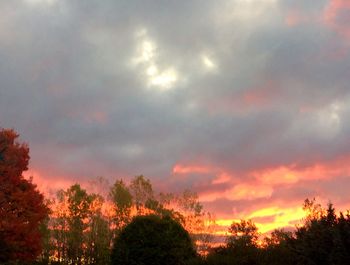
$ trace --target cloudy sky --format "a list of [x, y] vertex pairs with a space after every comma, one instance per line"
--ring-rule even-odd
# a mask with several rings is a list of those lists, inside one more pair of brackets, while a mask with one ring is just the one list
[[160, 189], [177, 192], [187, 188], [196, 191], [207, 209], [215, 214], [220, 224], [226, 224], [236, 218], [253, 218], [265, 231], [277, 226], [292, 225], [302, 214], [300, 207], [304, 199], [315, 197], [326, 202], [330, 200], [339, 208], [349, 206], [350, 166], [350, 2], [346, 0], [217, 0], [213, 1], [191, 0], [182, 1], [50, 0], [13, 0], [0, 2], [0, 127], [15, 129], [30, 146], [31, 154], [30, 173], [42, 189], [64, 186], [76, 181], [83, 182], [102, 175], [112, 181], [118, 178], [128, 179], [143, 173]]

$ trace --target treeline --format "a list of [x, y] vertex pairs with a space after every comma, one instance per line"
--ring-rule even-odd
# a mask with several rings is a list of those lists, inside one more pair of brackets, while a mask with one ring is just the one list
[[50, 211], [47, 219], [41, 226], [43, 241], [43, 251], [38, 260], [37, 264], [109, 264], [111, 249], [113, 241], [134, 216], [147, 215], [156, 215], [162, 217], [168, 217], [180, 223], [191, 235], [193, 241], [200, 253], [209, 247], [209, 227], [207, 223], [211, 216], [205, 211], [199, 202], [196, 194], [188, 190], [178, 195], [170, 193], [159, 193], [155, 192], [150, 180], [141, 175], [133, 178], [128, 185], [122, 180], [117, 180], [110, 188], [107, 181], [101, 178], [91, 184], [91, 190], [96, 190], [99, 186], [103, 194], [91, 192], [77, 184], [73, 185], [67, 189], [58, 191], [55, 197], [47, 201]]
[[100, 178], [88, 187], [83, 187], [79, 184], [73, 185], [65, 190], [60, 190], [51, 198], [44, 198], [32, 181], [23, 177], [23, 171], [28, 170], [29, 156], [29, 145], [17, 141], [18, 135], [13, 129], [0, 129], [0, 264], [92, 264], [101, 265], [109, 264], [113, 241], [127, 224], [129, 224], [134, 216], [143, 216], [151, 214], [160, 218], [169, 218], [180, 224], [190, 233], [192, 242], [197, 246], [197, 252], [203, 252], [209, 247], [211, 215], [205, 212], [196, 194], [188, 190], [178, 194], [156, 192], [148, 179], [141, 175], [134, 178], [128, 183], [120, 179], [111, 185], [105, 180]]
[[[134, 264], [152, 264], [160, 254], [161, 260], [170, 256], [174, 265], [176, 260], [180, 260], [179, 265], [288, 265], [292, 264], [303, 265], [350, 265], [350, 212], [337, 214], [332, 204], [324, 208], [314, 200], [306, 200], [303, 206], [308, 215], [299, 226], [292, 232], [281, 230], [273, 231], [270, 236], [262, 239], [254, 223], [250, 220], [235, 221], [229, 228], [226, 244], [217, 248], [210, 248], [210, 241], [215, 223], [199, 202], [196, 194], [190, 191], [185, 191], [181, 194], [163, 193], [155, 191], [150, 181], [142, 175], [134, 177], [129, 183], [119, 179], [110, 186], [106, 180], [100, 178], [89, 187], [83, 187], [78, 184], [73, 185], [65, 190], [58, 191], [53, 198], [45, 200], [32, 181], [24, 178], [22, 172], [28, 169], [29, 155], [28, 145], [17, 142], [18, 135], [12, 130], [0, 130], [0, 264], [13, 265], [46, 264], [79, 265], [94, 264], [98, 265], [119, 264], [121, 259], [123, 265]], [[120, 247], [142, 253], [149, 262], [145, 263], [135, 263]], [[136, 246], [144, 246], [143, 250]]]
[[304, 203], [304, 209], [307, 213], [307, 217], [303, 221], [303, 223], [297, 226], [295, 231], [291, 232], [280, 230], [276, 230], [268, 237], [262, 238], [253, 222], [243, 220], [230, 226], [226, 245], [221, 247], [212, 249], [210, 253], [206, 258], [198, 260], [195, 264], [216, 265], [313, 265], [346, 265], [350, 264], [350, 216], [349, 212], [336, 214], [335, 209], [331, 203], [325, 209], [314, 200], [306, 200]]

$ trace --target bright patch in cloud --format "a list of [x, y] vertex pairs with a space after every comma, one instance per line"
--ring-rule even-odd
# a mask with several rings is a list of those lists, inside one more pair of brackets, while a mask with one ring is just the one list
[[146, 39], [142, 41], [138, 49], [137, 55], [138, 53], [138, 55], [134, 60], [136, 64], [143, 63], [147, 63], [153, 61], [155, 56], [156, 48], [155, 44], [151, 41]]
[[279, 228], [292, 227], [297, 223], [298, 223], [305, 217], [305, 213], [302, 208], [297, 206], [295, 207], [282, 208], [277, 206], [271, 207], [264, 208], [254, 211], [242, 214], [238, 216], [233, 216], [233, 219], [220, 219], [216, 220], [217, 227], [216, 230], [216, 234], [220, 234], [225, 235], [229, 226], [234, 222], [238, 222], [242, 219], [247, 220], [251, 218], [259, 230], [260, 233], [267, 233]]
[[141, 68], [147, 80], [147, 85], [150, 87], [157, 88], [161, 91], [167, 90], [172, 88], [178, 80], [178, 74], [177, 70], [173, 67], [169, 67], [161, 69], [159, 62], [159, 57], [157, 45], [149, 38], [146, 30], [142, 30], [136, 33], [136, 34], [139, 45], [136, 52], [136, 55], [133, 60], [133, 64]]
[[201, 59], [204, 66], [207, 70], [213, 70], [217, 68], [217, 66], [213, 61], [213, 60], [206, 55], [202, 55]]
[[128, 144], [121, 147], [121, 151], [124, 156], [132, 158], [143, 154], [144, 152], [144, 150], [142, 146], [135, 144]]
[[331, 104], [324, 112], [325, 113], [320, 113], [321, 117], [328, 121], [332, 123], [338, 124], [340, 123], [340, 119], [339, 115], [340, 107], [338, 103], [333, 103], [335, 104]]
[[173, 69], [169, 69], [159, 73], [156, 71], [151, 71], [151, 75], [148, 73], [150, 73], [149, 70], [151, 69], [148, 69], [147, 72], [150, 76], [150, 80], [149, 80], [151, 85], [157, 86], [163, 89], [167, 89], [171, 88], [173, 84], [177, 81], [177, 72]]
[[317, 113], [319, 125], [323, 130], [324, 131], [326, 136], [332, 136], [338, 132], [341, 124], [341, 116], [342, 106], [337, 102], [335, 102], [318, 111]]

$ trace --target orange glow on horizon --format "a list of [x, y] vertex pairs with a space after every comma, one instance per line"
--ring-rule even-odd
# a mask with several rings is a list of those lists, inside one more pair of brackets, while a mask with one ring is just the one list
[[[209, 185], [216, 185], [225, 184], [221, 187], [225, 190], [210, 190], [203, 192], [198, 192], [199, 200], [203, 203], [210, 202], [215, 203], [216, 200], [225, 199], [232, 201], [250, 201], [258, 199], [266, 199], [266, 204], [262, 204], [261, 209], [248, 209], [240, 212], [232, 211], [232, 218], [227, 218], [227, 214], [219, 214], [214, 212], [217, 218], [216, 223], [216, 228], [213, 234], [220, 235], [226, 235], [228, 226], [233, 222], [242, 219], [252, 219], [262, 234], [267, 233], [277, 228], [292, 227], [302, 219], [305, 214], [301, 207], [302, 201], [299, 200], [286, 202], [281, 201], [269, 201], [275, 189], [282, 185], [286, 185], [291, 187], [299, 185], [303, 181], [330, 180], [339, 176], [343, 176], [350, 175], [350, 156], [346, 156], [322, 163], [317, 163], [307, 167], [301, 168], [294, 164], [261, 169], [262, 170], [252, 170], [240, 179], [235, 175], [231, 175], [221, 170], [203, 165], [188, 165], [186, 166], [178, 164], [174, 166], [173, 173], [186, 176], [187, 174], [196, 173], [203, 174], [212, 173], [214, 176]], [[54, 191], [67, 188], [77, 182], [66, 177], [51, 179], [53, 178], [45, 179], [38, 170], [31, 170], [24, 173], [25, 178], [33, 177], [33, 181], [46, 196], [52, 196]], [[111, 205], [105, 202], [101, 207], [103, 212], [106, 216], [110, 216], [113, 210]], [[88, 187], [89, 183], [87, 181], [79, 183], [83, 186]], [[317, 198], [322, 200], [323, 204], [327, 198]], [[344, 210], [344, 205], [339, 206]]]
[[35, 170], [27, 170], [29, 171], [23, 172], [23, 175], [26, 179], [33, 178], [33, 183], [37, 185], [38, 189], [39, 190], [47, 196], [48, 196], [53, 192], [55, 192], [61, 189], [65, 189], [77, 182], [72, 180], [68, 178], [62, 177], [58, 177], [53, 180], [52, 178], [45, 179], [39, 171]]
[[[228, 227], [234, 222], [238, 222], [242, 219], [246, 220], [250, 219], [254, 222], [258, 229], [259, 233], [265, 234], [277, 229], [289, 227], [294, 227], [294, 225], [298, 223], [305, 217], [305, 213], [300, 205], [295, 207], [286, 208], [274, 207], [270, 207], [257, 210], [240, 216], [240, 219], [219, 219], [215, 221], [218, 227], [215, 234], [220, 235], [226, 235]], [[266, 217], [271, 218], [271, 220], [263, 221], [258, 221]]]

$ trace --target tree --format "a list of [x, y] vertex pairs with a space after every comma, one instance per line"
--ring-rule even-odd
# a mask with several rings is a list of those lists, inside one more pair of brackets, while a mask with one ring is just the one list
[[258, 230], [254, 223], [250, 220], [242, 220], [239, 222], [233, 222], [227, 231], [231, 234], [227, 239], [227, 252], [231, 258], [231, 263], [236, 264], [247, 265], [251, 265], [260, 264], [260, 250], [257, 243], [259, 236]]
[[109, 223], [104, 217], [102, 213], [102, 208], [104, 201], [103, 197], [96, 194], [91, 194], [93, 199], [91, 205], [89, 221], [89, 228], [87, 232], [87, 249], [86, 256], [84, 259], [86, 264], [90, 264], [101, 265], [109, 264], [110, 256], [110, 249], [111, 235], [109, 227]]
[[264, 264], [275, 265], [285, 264], [283, 265], [295, 264], [294, 259], [293, 253], [290, 246], [290, 243], [293, 239], [293, 233], [282, 229], [277, 229], [270, 233], [270, 237], [264, 237]]
[[209, 213], [204, 212], [202, 204], [198, 200], [198, 195], [190, 190], [185, 190], [181, 195], [176, 198], [177, 203], [179, 208], [181, 212], [179, 220], [181, 221], [184, 226], [186, 230], [190, 232], [192, 239], [196, 245], [198, 251], [206, 251], [208, 244], [210, 240], [210, 237], [206, 236], [205, 231], [210, 227], [205, 222], [206, 219], [210, 222], [211, 217]]
[[130, 188], [131, 193], [136, 205], [137, 213], [140, 214], [142, 213], [142, 209], [146, 202], [154, 197], [152, 185], [149, 179], [147, 179], [142, 175], [138, 176], [137, 176], [131, 181]]
[[81, 264], [81, 261], [85, 253], [84, 243], [86, 242], [85, 233], [84, 233], [88, 226], [88, 221], [90, 206], [92, 202], [92, 196], [87, 193], [85, 189], [82, 189], [79, 184], [75, 184], [66, 191], [66, 195], [68, 199], [68, 208], [69, 212], [68, 225], [68, 258], [73, 262], [71, 263]]
[[288, 231], [286, 231], [283, 229], [274, 229], [276, 230], [272, 231], [269, 237], [265, 237], [264, 240], [264, 244], [267, 248], [272, 247], [278, 246], [278, 245], [286, 243], [288, 240], [292, 239], [293, 233]]
[[[305, 221], [304, 226], [298, 227], [296, 233], [296, 238], [292, 243], [294, 254], [300, 264], [315, 264], [319, 265], [336, 264], [335, 260], [344, 246], [339, 236], [339, 232], [338, 219], [335, 213], [335, 209], [331, 203], [329, 204], [327, 209], [323, 209], [320, 204], [316, 204], [315, 200], [311, 200], [306, 199], [304, 205], [304, 209], [309, 213]], [[341, 265], [345, 263], [337, 263]]]
[[256, 246], [258, 237], [259, 237], [258, 230], [254, 223], [250, 220], [246, 221], [247, 220], [242, 220], [239, 222], [233, 222], [229, 228], [228, 230], [230, 234], [228, 238], [228, 245], [233, 247], [234, 246], [246, 246], [244, 247], [252, 246]]
[[117, 234], [124, 226], [130, 222], [131, 218], [132, 196], [128, 188], [124, 183], [123, 180], [117, 180], [110, 190], [110, 197], [114, 206], [114, 220], [115, 230]]
[[54, 260], [58, 262], [65, 261], [67, 260], [67, 248], [68, 242], [67, 244], [68, 238], [68, 220], [69, 216], [67, 199], [64, 190], [59, 190], [56, 194], [56, 198], [52, 200], [51, 208], [52, 212], [50, 216], [50, 221], [49, 221], [51, 229], [52, 243], [53, 252], [55, 252], [54, 256]]
[[146, 265], [161, 265], [165, 264], [172, 265], [184, 265], [192, 259], [196, 257], [196, 254], [190, 237], [188, 233], [180, 224], [169, 217], [162, 218], [155, 215], [150, 215], [146, 216], [138, 216], [133, 219], [132, 222], [123, 229], [116, 239], [112, 251], [112, 264], [135, 265], [141, 264]]
[[44, 202], [43, 195], [37, 189], [35, 184], [33, 184], [31, 179], [27, 180], [23, 177], [22, 173], [28, 169], [29, 155], [29, 149], [27, 145], [17, 141], [18, 135], [12, 130], [2, 129], [0, 132], [0, 223], [0, 262], [6, 262], [18, 260], [21, 261], [30, 261], [35, 259], [41, 252], [41, 241], [40, 224], [44, 221], [48, 214], [48, 209]]
[[51, 216], [50, 224], [51, 244], [52, 251], [51, 260], [63, 264], [95, 264], [97, 265], [109, 263], [110, 253], [111, 234], [109, 221], [103, 214], [102, 210], [104, 202], [104, 198], [97, 194], [90, 194], [78, 184], [74, 184], [66, 190], [60, 190], [56, 195], [56, 199], [52, 205], [53, 210]]

